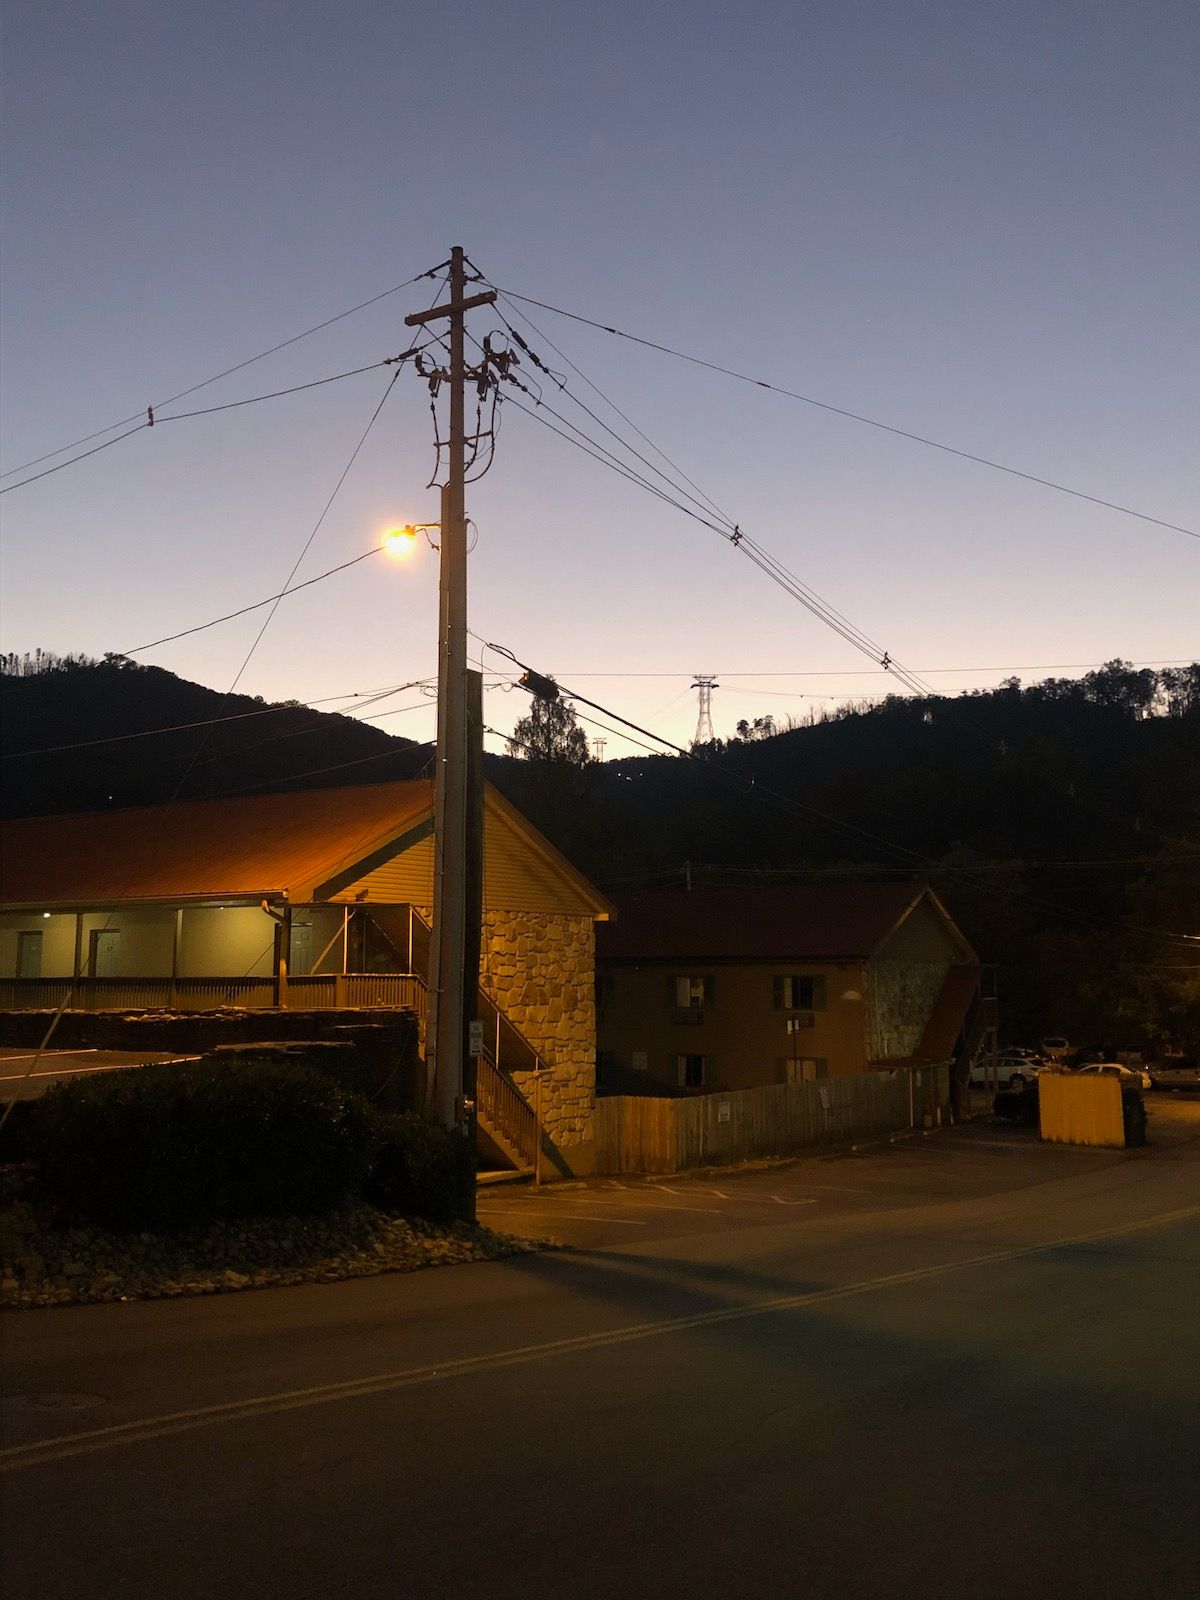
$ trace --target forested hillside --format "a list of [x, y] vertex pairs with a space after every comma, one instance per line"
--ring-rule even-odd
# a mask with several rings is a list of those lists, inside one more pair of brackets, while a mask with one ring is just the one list
[[421, 748], [347, 716], [325, 714], [294, 702], [268, 707], [259, 697], [216, 692], [156, 668], [113, 657], [98, 661], [41, 655], [0, 658], [0, 724], [3, 730], [3, 811], [8, 816], [132, 806], [233, 792], [412, 776], [428, 758]]

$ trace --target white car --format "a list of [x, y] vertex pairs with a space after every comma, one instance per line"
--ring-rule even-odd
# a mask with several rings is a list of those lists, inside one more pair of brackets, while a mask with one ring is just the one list
[[971, 1086], [989, 1088], [994, 1084], [1000, 1088], [1021, 1089], [1034, 1080], [1046, 1065], [1039, 1057], [1022, 1052], [1000, 1052], [995, 1059], [994, 1074], [991, 1058], [982, 1054], [972, 1065], [970, 1077]]
[[1087, 1063], [1076, 1070], [1079, 1075], [1101, 1075], [1118, 1077], [1124, 1082], [1137, 1085], [1144, 1089], [1151, 1089], [1153, 1085], [1150, 1073], [1143, 1068], [1123, 1065], [1115, 1062]]
[[1194, 1056], [1174, 1055], [1161, 1058], [1150, 1063], [1148, 1073], [1154, 1088], [1160, 1090], [1200, 1089], [1200, 1061]]

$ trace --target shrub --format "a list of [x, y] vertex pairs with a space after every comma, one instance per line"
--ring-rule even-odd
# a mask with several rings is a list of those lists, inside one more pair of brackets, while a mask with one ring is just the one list
[[287, 1064], [221, 1064], [204, 1061], [192, 1064], [152, 1066], [96, 1075], [55, 1086], [40, 1103], [33, 1133], [44, 1189], [64, 1207], [112, 1228], [173, 1230], [259, 1214], [286, 1215], [329, 1211], [362, 1188], [368, 1173], [372, 1148], [371, 1113], [365, 1103], [310, 1067]]
[[421, 1218], [440, 1223], [471, 1219], [474, 1213], [475, 1158], [468, 1141], [410, 1112], [395, 1114], [380, 1113], [373, 1120], [376, 1144], [365, 1191], [369, 1201], [392, 1215]]

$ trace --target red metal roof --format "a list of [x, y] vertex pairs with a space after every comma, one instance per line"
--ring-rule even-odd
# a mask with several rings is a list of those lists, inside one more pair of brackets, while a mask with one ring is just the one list
[[0, 897], [5, 903], [37, 906], [105, 904], [113, 901], [254, 896], [287, 890], [293, 899], [306, 899], [314, 886], [428, 815], [434, 798], [431, 781], [417, 780], [278, 794], [236, 796], [148, 808], [25, 819], [4, 823], [0, 832]]
[[[597, 928], [597, 957], [602, 960], [833, 960], [869, 958], [910, 908], [929, 892], [926, 886], [912, 881], [656, 891], [616, 896], [617, 919]], [[940, 915], [946, 916], [935, 897], [929, 897]]]

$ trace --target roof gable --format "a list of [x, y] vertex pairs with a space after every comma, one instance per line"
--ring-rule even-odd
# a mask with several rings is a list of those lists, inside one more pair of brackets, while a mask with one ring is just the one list
[[900, 923], [925, 899], [969, 954], [969, 949], [941, 904], [924, 885], [912, 882], [885, 882], [653, 891], [617, 897], [617, 921], [598, 931], [597, 958], [614, 960], [809, 961], [867, 960], [877, 953]]
[[[3, 824], [0, 834], [0, 892], [6, 905], [82, 907], [125, 902], [248, 898], [287, 893], [294, 902], [354, 897], [351, 888], [370, 882], [400, 856], [429, 856], [434, 792], [431, 780], [402, 782], [186, 802], [168, 806], [28, 819]], [[488, 785], [486, 792], [485, 838], [501, 830], [509, 851], [527, 859], [558, 909], [606, 917], [611, 909], [600, 893]]]

